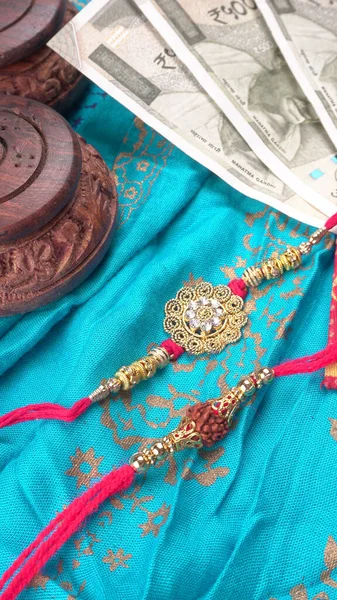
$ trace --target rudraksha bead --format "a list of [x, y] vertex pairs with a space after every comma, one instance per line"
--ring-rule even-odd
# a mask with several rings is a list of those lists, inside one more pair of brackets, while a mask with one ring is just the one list
[[196, 431], [200, 433], [202, 440], [204, 446], [209, 447], [225, 437], [228, 430], [226, 419], [217, 415], [212, 407], [211, 401], [204, 403], [199, 403], [189, 407], [187, 410], [187, 418], [194, 421], [196, 425]]

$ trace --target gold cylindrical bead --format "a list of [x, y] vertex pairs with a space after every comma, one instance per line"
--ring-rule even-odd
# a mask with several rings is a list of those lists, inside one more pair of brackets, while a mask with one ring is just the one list
[[298, 247], [290, 246], [278, 256], [269, 258], [260, 264], [249, 267], [243, 273], [242, 278], [247, 286], [248, 287], [257, 287], [264, 279], [268, 280], [279, 277], [283, 274], [284, 270], [291, 270], [296, 268], [302, 263], [302, 255], [309, 254], [313, 246], [321, 241], [324, 236], [328, 232], [326, 228], [322, 227], [314, 232], [307, 241], [301, 243]]
[[170, 362], [171, 358], [168, 352], [162, 347], [153, 347], [146, 356], [143, 357], [127, 366], [122, 366], [116, 373], [114, 377], [103, 381], [100, 387], [91, 394], [92, 401], [98, 401], [107, 397], [112, 393], [117, 393], [120, 389], [126, 391], [132, 388], [143, 380], [153, 377], [158, 368], [162, 368]]
[[256, 266], [251, 266], [253, 267], [248, 267], [244, 272], [242, 276], [242, 278], [248, 287], [256, 287], [263, 281], [264, 277], [261, 268]]
[[170, 360], [170, 356], [166, 349], [162, 347], [153, 347], [149, 352], [149, 356], [153, 357], [156, 361], [160, 369], [169, 364]]

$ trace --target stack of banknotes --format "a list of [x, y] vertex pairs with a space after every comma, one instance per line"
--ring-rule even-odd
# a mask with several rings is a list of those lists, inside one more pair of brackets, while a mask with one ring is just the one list
[[50, 46], [94, 82], [186, 153], [211, 170], [237, 190], [302, 221], [317, 226], [336, 211], [337, 199], [337, 3], [330, 0], [92, 0], [87, 6], [49, 42]]

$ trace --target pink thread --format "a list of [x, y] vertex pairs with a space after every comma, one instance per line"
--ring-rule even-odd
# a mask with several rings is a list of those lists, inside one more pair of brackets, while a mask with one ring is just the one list
[[307, 356], [286, 362], [273, 368], [275, 377], [296, 374], [301, 374], [313, 372], [325, 367], [336, 362], [337, 362], [337, 342], [328, 346], [323, 350], [316, 353], [310, 356]]
[[247, 287], [245, 283], [241, 278], [231, 280], [228, 284], [228, 287], [231, 289], [232, 293], [244, 299], [247, 295], [248, 291]]
[[173, 356], [173, 360], [177, 360], [185, 351], [185, 349], [177, 344], [172, 340], [168, 339], [163, 342], [159, 345], [162, 347], [168, 352], [170, 356]]
[[0, 581], [0, 589], [1, 591], [11, 578], [14, 575], [8, 586], [1, 596], [1, 600], [14, 600], [27, 586], [48, 561], [79, 528], [85, 519], [98, 509], [101, 504], [110, 496], [121, 492], [127, 489], [132, 485], [135, 475], [134, 469], [128, 465], [124, 465], [115, 471], [111, 472], [69, 505], [64, 511], [55, 517], [47, 527], [40, 533], [32, 544], [22, 552], [13, 564], [4, 574]]
[[325, 223], [325, 227], [327, 230], [331, 230], [332, 229], [336, 226], [337, 226], [337, 213], [336, 213], [330, 217]]
[[38, 419], [54, 419], [66, 422], [72, 422], [88, 409], [92, 402], [88, 397], [78, 401], [70, 408], [66, 408], [58, 404], [45, 403], [28, 405], [28, 406], [16, 409], [0, 417], [0, 428], [2, 428], [23, 422]]

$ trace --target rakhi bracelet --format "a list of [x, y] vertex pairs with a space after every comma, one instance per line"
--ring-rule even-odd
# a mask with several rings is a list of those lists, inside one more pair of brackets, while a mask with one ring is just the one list
[[230, 429], [233, 417], [244, 400], [265, 384], [271, 383], [274, 378], [287, 375], [309, 373], [325, 367], [337, 360], [337, 342], [314, 355], [287, 362], [273, 368], [263, 368], [249, 375], [242, 380], [226, 394], [218, 399], [189, 406], [179, 426], [170, 433], [147, 448], [143, 448], [131, 457], [129, 463], [106, 475], [92, 487], [73, 501], [47, 525], [6, 571], [0, 580], [1, 600], [15, 600], [44, 566], [65, 543], [100, 506], [108, 497], [126, 490], [132, 485], [137, 474], [147, 471], [149, 467], [167, 459], [173, 453], [186, 449], [208, 447], [224, 438]]
[[94, 403], [104, 400], [121, 391], [127, 391], [142, 381], [152, 378], [156, 372], [177, 359], [186, 351], [192, 355], [219, 353], [230, 343], [234, 343], [240, 340], [242, 327], [246, 324], [248, 318], [244, 310], [244, 300], [250, 288], [255, 288], [264, 281], [281, 277], [285, 271], [296, 269], [302, 262], [302, 257], [310, 253], [313, 247], [322, 240], [329, 230], [337, 225], [337, 213], [328, 219], [324, 226], [313, 233], [308, 240], [296, 246], [290, 246], [282, 253], [246, 269], [241, 278], [233, 279], [226, 285], [213, 286], [210, 282], [203, 282], [196, 286], [184, 287], [178, 291], [175, 298], [168, 301], [165, 306], [164, 329], [171, 337], [149, 351], [147, 355], [126, 366], [122, 366], [113, 377], [103, 379], [99, 387], [88, 396], [79, 400], [71, 407], [67, 408], [57, 404], [47, 403], [33, 404], [16, 409], [0, 417], [0, 428], [6, 427], [27, 421], [41, 419], [52, 419], [68, 422], [74, 421]]

